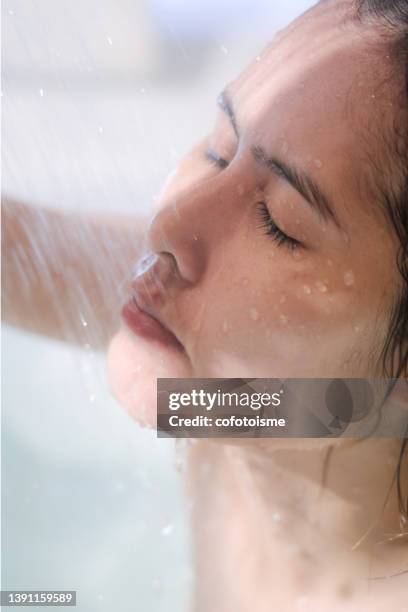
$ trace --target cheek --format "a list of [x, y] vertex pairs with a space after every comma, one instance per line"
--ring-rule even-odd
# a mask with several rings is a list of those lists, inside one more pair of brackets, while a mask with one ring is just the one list
[[139, 424], [149, 427], [156, 427], [156, 386], [157, 378], [164, 378], [168, 377], [183, 378], [191, 376], [186, 358], [178, 352], [166, 347], [162, 348], [157, 344], [135, 336], [124, 327], [117, 334], [111, 342], [108, 353], [108, 373], [111, 389], [116, 398], [125, 409]]
[[371, 327], [372, 308], [367, 309], [362, 294], [353, 286], [348, 285], [329, 268], [319, 267], [319, 273], [305, 265], [305, 269], [291, 267], [287, 260], [281, 259], [277, 253], [268, 270], [262, 269], [254, 262], [244, 270], [242, 265], [234, 272], [233, 261], [224, 267], [225, 272], [212, 277], [211, 281], [200, 296], [206, 305], [205, 318], [201, 317], [198, 327], [200, 340], [195, 343], [195, 364], [205, 368], [206, 376], [298, 376], [322, 376], [330, 373], [334, 376], [344, 374], [343, 369], [351, 361], [351, 356], [358, 352], [362, 363], [366, 364], [369, 352], [368, 333]]

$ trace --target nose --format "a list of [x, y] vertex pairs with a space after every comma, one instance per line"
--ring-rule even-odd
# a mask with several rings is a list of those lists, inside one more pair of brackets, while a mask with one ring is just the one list
[[170, 198], [152, 220], [149, 230], [148, 237], [152, 250], [157, 253], [165, 252], [172, 255], [181, 278], [190, 285], [198, 283], [205, 271], [209, 257], [217, 241], [225, 238], [225, 227], [223, 223], [228, 217], [227, 209], [230, 204], [231, 178], [226, 176], [228, 169], [223, 174], [214, 178], [210, 178], [197, 185], [188, 188]]

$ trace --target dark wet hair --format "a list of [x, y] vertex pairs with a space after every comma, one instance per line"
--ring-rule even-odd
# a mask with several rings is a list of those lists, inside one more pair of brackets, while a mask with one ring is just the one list
[[[391, 151], [395, 165], [399, 170], [396, 184], [382, 190], [381, 198], [399, 241], [397, 264], [402, 280], [400, 293], [391, 314], [389, 331], [382, 350], [382, 360], [384, 373], [391, 378], [408, 378], [408, 0], [355, 0], [357, 17], [361, 22], [377, 20], [385, 36], [384, 41], [398, 66], [398, 79], [402, 86], [403, 100], [403, 109], [392, 139]], [[408, 450], [408, 425], [401, 449], [396, 477], [401, 516], [408, 521], [408, 491], [405, 500], [402, 483], [402, 473], [404, 457]], [[408, 384], [406, 380], [405, 389], [408, 395]]]

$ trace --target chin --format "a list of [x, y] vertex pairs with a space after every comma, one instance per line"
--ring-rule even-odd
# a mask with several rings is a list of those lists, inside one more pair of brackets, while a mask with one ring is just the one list
[[108, 351], [108, 374], [111, 390], [118, 401], [127, 412], [141, 425], [152, 428], [156, 426], [156, 406], [157, 378], [187, 378], [191, 375], [187, 356], [178, 350], [138, 336], [123, 326], [113, 338]]

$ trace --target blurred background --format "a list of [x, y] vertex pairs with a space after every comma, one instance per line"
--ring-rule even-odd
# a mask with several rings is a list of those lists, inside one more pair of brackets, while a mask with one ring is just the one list
[[[266, 45], [274, 33], [313, 3], [309, 0], [68, 0], [2, 0], [2, 193], [35, 205], [76, 210], [142, 214], [150, 209], [163, 181], [180, 157], [213, 126], [217, 93]], [[157, 439], [154, 432], [142, 430], [121, 411], [109, 393], [104, 355], [86, 349], [80, 349], [3, 326], [2, 337], [2, 589], [77, 589], [78, 610], [89, 612], [99, 610], [188, 612], [194, 578], [188, 522], [188, 501], [182, 494], [182, 452], [171, 440]]]

